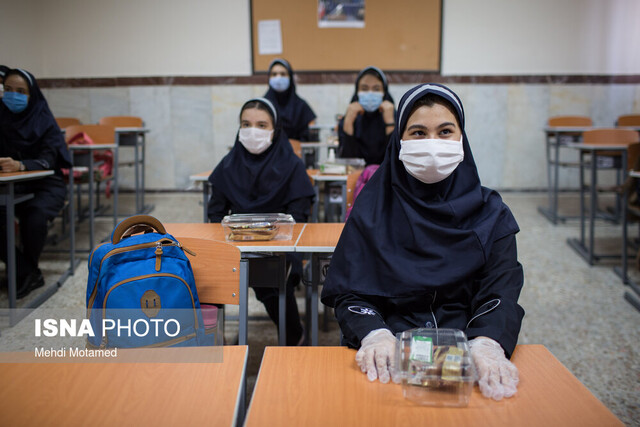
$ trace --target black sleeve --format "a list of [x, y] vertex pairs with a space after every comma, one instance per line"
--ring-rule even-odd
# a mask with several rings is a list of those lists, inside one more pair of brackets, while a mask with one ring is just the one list
[[308, 222], [308, 218], [310, 214], [311, 208], [311, 198], [307, 197], [303, 197], [294, 200], [289, 203], [286, 207], [286, 213], [290, 214], [297, 223], [304, 223]]
[[207, 212], [209, 220], [212, 223], [221, 222], [224, 217], [229, 214], [230, 208], [230, 204], [222, 192], [218, 191], [213, 187], [211, 187], [211, 196], [208, 203], [208, 207]]
[[31, 158], [20, 159], [25, 166], [26, 170], [37, 170], [58, 169], [58, 164], [57, 160], [58, 154], [55, 147], [60, 142], [56, 140], [62, 138], [59, 128], [50, 126], [46, 133], [41, 137], [41, 141], [38, 145], [38, 150], [37, 154], [31, 153]]
[[358, 140], [353, 136], [345, 133], [343, 127], [344, 121], [344, 117], [339, 123], [338, 127], [338, 131], [339, 145], [337, 153], [338, 157], [345, 158], [358, 158], [362, 157], [358, 145]]
[[372, 331], [377, 329], [384, 328], [391, 330], [386, 324], [382, 315], [381, 307], [383, 303], [381, 297], [364, 296], [353, 294], [347, 294], [336, 297], [335, 302], [335, 315], [339, 323], [343, 337], [343, 343], [352, 348], [359, 348], [361, 344], [361, 340]]
[[473, 315], [467, 326], [466, 334], [469, 339], [480, 336], [486, 336], [495, 340], [500, 343], [509, 359], [515, 348], [525, 310], [518, 303], [519, 294], [523, 286], [523, 268], [517, 259], [516, 236], [512, 234], [499, 240], [494, 243], [488, 260], [474, 284], [474, 294], [472, 300], [472, 311]]

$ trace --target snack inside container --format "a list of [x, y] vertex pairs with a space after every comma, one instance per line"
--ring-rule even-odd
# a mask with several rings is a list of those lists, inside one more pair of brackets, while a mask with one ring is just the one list
[[269, 213], [267, 214], [234, 214], [225, 216], [221, 223], [223, 227], [226, 239], [229, 241], [252, 241], [277, 240], [291, 240], [293, 233], [293, 226], [296, 222], [291, 215], [280, 213]]
[[468, 405], [469, 397], [473, 389], [475, 378], [475, 373], [466, 336], [460, 329], [445, 329], [415, 328], [397, 334], [398, 342], [396, 350], [396, 368], [401, 378], [404, 397], [421, 405], [462, 407]]

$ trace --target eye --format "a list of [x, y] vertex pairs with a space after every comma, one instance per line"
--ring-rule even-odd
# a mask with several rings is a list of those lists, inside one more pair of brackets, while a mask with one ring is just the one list
[[242, 122], [241, 125], [242, 128], [246, 128], [250, 127], [250, 123], [248, 122]]
[[414, 129], [416, 130], [412, 130], [409, 134], [411, 136], [421, 137], [426, 135], [426, 134], [423, 130], [419, 129]]

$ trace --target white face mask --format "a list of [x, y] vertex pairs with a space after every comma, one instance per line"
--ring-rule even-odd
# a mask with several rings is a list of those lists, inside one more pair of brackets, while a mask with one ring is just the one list
[[424, 183], [431, 184], [439, 182], [448, 177], [464, 159], [464, 154], [462, 141], [462, 137], [459, 141], [453, 140], [431, 139], [407, 140], [401, 140], [401, 148], [399, 154], [399, 158], [403, 163], [405, 168], [410, 175]]
[[243, 146], [252, 154], [260, 154], [269, 148], [272, 144], [272, 139], [273, 130], [268, 130], [251, 127], [247, 128], [240, 128], [239, 133], [239, 139]]

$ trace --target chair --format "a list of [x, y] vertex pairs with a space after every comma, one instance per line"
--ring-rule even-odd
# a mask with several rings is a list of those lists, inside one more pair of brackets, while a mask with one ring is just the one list
[[616, 122], [616, 126], [623, 127], [627, 126], [632, 127], [636, 127], [640, 126], [640, 115], [623, 115], [619, 117], [618, 118]]
[[240, 267], [241, 251], [235, 246], [225, 242], [205, 239], [186, 237], [177, 237], [183, 246], [194, 252], [196, 256], [186, 253], [191, 263], [194, 274], [199, 299], [202, 305], [203, 316], [207, 332], [216, 331], [216, 345], [222, 345], [224, 333], [224, 304], [239, 305], [240, 285]]
[[290, 143], [295, 154], [300, 158], [302, 158], [302, 147], [300, 141], [293, 139], [289, 139]]
[[81, 123], [79, 119], [71, 117], [56, 117], [55, 119], [58, 125], [61, 130], [73, 125], [80, 125]]
[[[86, 173], [79, 176], [74, 176], [74, 181], [79, 188], [80, 184], [93, 182], [97, 183], [98, 187], [95, 193], [98, 208], [100, 206], [99, 199], [100, 188], [99, 187], [102, 182], [107, 182], [112, 181], [114, 188], [113, 210], [114, 228], [117, 223], [117, 204], [118, 200], [117, 193], [117, 167], [115, 164], [117, 161], [117, 147], [113, 152], [112, 167], [104, 166], [104, 175], [95, 173], [95, 166], [103, 167], [100, 163], [105, 164], [111, 159], [111, 149], [103, 150], [105, 161], [94, 164], [93, 176], [89, 176], [90, 171], [86, 168]], [[65, 140], [69, 143], [77, 134], [84, 133], [90, 137], [94, 147], [98, 145], [108, 144], [115, 145], [115, 129], [113, 126], [101, 125], [73, 125], [66, 128]], [[95, 152], [90, 150], [87, 154], [74, 155], [74, 168], [77, 166], [90, 166]], [[89, 217], [93, 218], [94, 210], [93, 202], [94, 194], [89, 194]], [[81, 203], [81, 196], [80, 191], [77, 191], [78, 216], [82, 214]], [[93, 225], [91, 222], [90, 227], [90, 249], [93, 249]], [[104, 151], [108, 151], [108, 155]]]
[[134, 116], [107, 116], [100, 119], [98, 124], [103, 125], [109, 125], [115, 127], [127, 127], [140, 128], [144, 126], [144, 122], [140, 117]]

